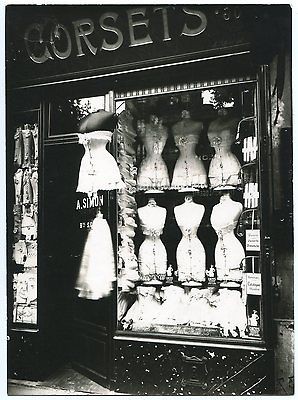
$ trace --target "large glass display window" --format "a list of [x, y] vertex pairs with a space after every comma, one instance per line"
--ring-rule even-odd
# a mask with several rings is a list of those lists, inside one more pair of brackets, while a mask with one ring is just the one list
[[126, 186], [118, 195], [118, 329], [126, 332], [167, 333], [206, 337], [257, 340], [261, 340], [263, 332], [262, 285], [262, 269], [260, 253], [260, 212], [258, 112], [256, 80], [248, 78], [244, 81], [233, 79], [225, 81], [197, 83], [136, 91], [117, 94], [116, 109], [119, 119], [116, 140], [119, 167]]

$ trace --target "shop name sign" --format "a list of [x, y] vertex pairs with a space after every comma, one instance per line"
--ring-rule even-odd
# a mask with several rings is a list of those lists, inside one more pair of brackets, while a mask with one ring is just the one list
[[[78, 57], [91, 56], [99, 57], [104, 52], [114, 52], [126, 45], [130, 48], [149, 45], [157, 41], [162, 43], [173, 41], [172, 33], [176, 26], [174, 15], [169, 13], [170, 6], [164, 6], [149, 7], [151, 12], [148, 18], [148, 11], [146, 6], [142, 6], [126, 9], [124, 14], [110, 11], [102, 13], [98, 18], [87, 17], [73, 20], [68, 23], [61, 23], [57, 21], [35, 22], [27, 26], [24, 33], [24, 41], [27, 54], [30, 60], [36, 64], [43, 64], [51, 60], [65, 60], [72, 56]], [[207, 18], [205, 13], [200, 10], [182, 6], [181, 10], [184, 20], [178, 32], [178, 37], [194, 37], [202, 34], [207, 29]], [[152, 15], [154, 18], [154, 24], [158, 23], [159, 38], [154, 37], [150, 31]]]

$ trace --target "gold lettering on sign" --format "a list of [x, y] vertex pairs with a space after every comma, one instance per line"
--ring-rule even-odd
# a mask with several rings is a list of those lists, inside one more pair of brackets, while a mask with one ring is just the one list
[[[88, 48], [94, 56], [96, 54], [97, 50], [97, 48], [92, 45], [87, 37], [89, 35], [93, 33], [94, 29], [94, 24], [92, 20], [88, 18], [87, 18], [75, 21], [73, 21], [73, 23], [78, 51], [77, 57], [81, 57], [79, 56], [84, 56], [85, 54], [82, 49], [81, 37], [83, 39]], [[84, 25], [86, 27], [87, 25], [87, 28], [83, 29]]]
[[[29, 25], [24, 33], [24, 37], [25, 47], [29, 57], [34, 63], [42, 64], [49, 60], [65, 60], [69, 58], [73, 55], [78, 57], [94, 55], [100, 52], [97, 50], [114, 51], [122, 47], [127, 43], [130, 48], [141, 46], [153, 43], [149, 30], [154, 28], [153, 23], [158, 23], [162, 24], [161, 30], [157, 30], [160, 37], [155, 39], [157, 43], [176, 40], [184, 36], [193, 37], [199, 35], [205, 31], [207, 27], [207, 19], [204, 13], [186, 6], [182, 8], [182, 15], [185, 19], [182, 26], [182, 30], [177, 31], [179, 25], [175, 19], [171, 21], [170, 17], [175, 17], [171, 11], [171, 6], [167, 5], [158, 5], [149, 9], [141, 6], [125, 10], [124, 14], [120, 15], [114, 12], [106, 12], [101, 15], [95, 26], [95, 21], [87, 17], [70, 22], [70, 26], [61, 24], [55, 19], [48, 18], [42, 23], [34, 23]], [[156, 15], [151, 22], [146, 16], [149, 11]], [[126, 25], [128, 30], [123, 31]], [[93, 39], [97, 42], [92, 43]], [[96, 48], [93, 44], [97, 44]]]
[[149, 20], [149, 19], [134, 20], [133, 16], [134, 17], [138, 15], [145, 17], [146, 8], [144, 7], [140, 7], [142, 8], [136, 8], [128, 10], [127, 9], [128, 21], [129, 30], [130, 42], [130, 47], [132, 47], [137, 46], [154, 43], [153, 42], [149, 34], [142, 38], [136, 39], [135, 34], [135, 30], [134, 28], [138, 26], [142, 26], [142, 25], [148, 28]]
[[197, 28], [190, 29], [185, 23], [181, 34], [182, 35], [191, 36], [195, 36], [200, 34], [205, 31], [205, 30], [207, 26], [207, 19], [204, 13], [200, 11], [196, 10], [192, 10], [187, 7], [184, 7], [183, 10], [184, 13], [198, 17], [200, 20], [200, 26], [199, 24]]
[[159, 11], [161, 10], [162, 14], [163, 24], [164, 32], [164, 36], [163, 41], [167, 41], [172, 39], [171, 38], [169, 34], [168, 19], [168, 11], [167, 13], [168, 6], [164, 6], [166, 7], [155, 7], [153, 10], [154, 12]]
[[[36, 63], [41, 64], [48, 60], [49, 59], [53, 59], [53, 58], [48, 49], [46, 45], [44, 43], [44, 53], [39, 56], [33, 53], [33, 52], [31, 48], [30, 43], [38, 43], [43, 44], [43, 34], [44, 26], [38, 23], [34, 23], [27, 27], [24, 35], [24, 39], [27, 52], [30, 58], [30, 59]], [[37, 40], [32, 40], [34, 39], [30, 38], [30, 34], [35, 31], [36, 31], [38, 32], [39, 36]]]
[[[53, 52], [56, 56], [57, 58], [61, 59], [65, 59], [69, 57], [71, 53], [72, 47], [72, 45], [70, 35], [68, 31], [64, 25], [60, 24], [56, 25], [54, 30], [51, 33], [51, 40]], [[65, 51], [58, 50], [56, 44], [56, 40], [54, 39], [59, 39], [61, 38], [61, 34], [58, 30], [62, 30], [67, 40], [67, 46]]]
[[103, 30], [115, 33], [117, 37], [117, 41], [113, 43], [108, 43], [104, 37], [103, 42], [101, 48], [101, 49], [110, 51], [115, 50], [117, 50], [123, 43], [123, 35], [121, 31], [117, 27], [113, 27], [109, 25], [104, 22], [106, 19], [112, 19], [114, 23], [115, 22], [116, 22], [118, 18], [118, 14], [114, 13], [110, 12], [112, 13], [104, 13], [100, 18], [100, 25]]

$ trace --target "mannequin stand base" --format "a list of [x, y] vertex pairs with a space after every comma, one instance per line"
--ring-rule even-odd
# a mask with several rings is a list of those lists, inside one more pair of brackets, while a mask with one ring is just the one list
[[153, 189], [149, 189], [151, 190], [147, 190], [143, 193], [147, 194], [151, 194], [164, 193], [164, 192], [163, 190]]
[[204, 284], [202, 282], [190, 281], [188, 282], [183, 282], [180, 284], [184, 287], [200, 287]]
[[142, 284], [144, 286], [162, 286], [163, 282], [156, 279], [153, 279], [149, 281], [143, 281]]
[[220, 287], [231, 288], [238, 288], [242, 285], [241, 284], [237, 282], [227, 281], [223, 281], [220, 283]]
[[210, 187], [215, 191], [229, 190], [233, 190], [237, 189], [237, 186], [229, 185], [219, 185], [221, 186]]

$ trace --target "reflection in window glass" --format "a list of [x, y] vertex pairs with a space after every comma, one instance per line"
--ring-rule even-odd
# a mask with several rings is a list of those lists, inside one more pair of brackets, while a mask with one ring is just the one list
[[101, 109], [104, 109], [104, 96], [98, 96], [96, 97], [79, 98], [69, 99], [60, 99], [51, 103], [50, 110], [50, 136], [70, 134], [76, 133], [77, 131], [78, 122], [84, 117], [90, 113], [95, 112]]

